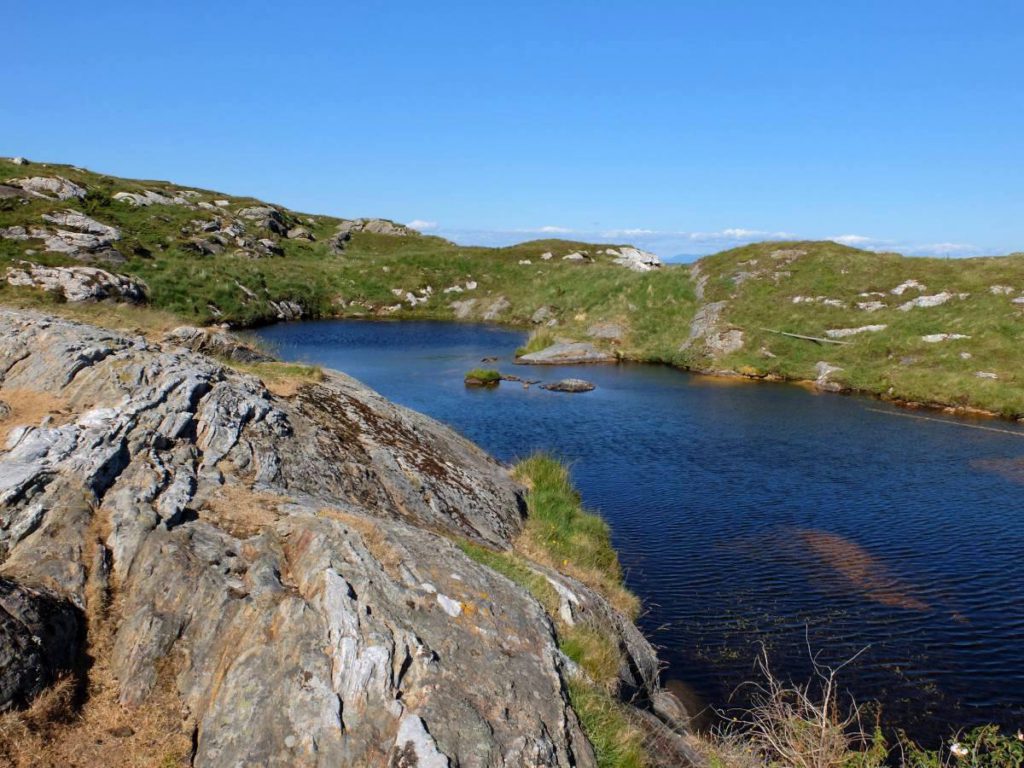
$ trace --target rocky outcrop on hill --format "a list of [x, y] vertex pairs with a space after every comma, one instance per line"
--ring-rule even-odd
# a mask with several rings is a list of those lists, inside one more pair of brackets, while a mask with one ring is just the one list
[[57, 176], [55, 177], [34, 177], [8, 180], [7, 184], [19, 188], [36, 197], [47, 198], [61, 200], [84, 199], [87, 190], [63, 177]]
[[[110, 634], [109, 663], [124, 707], [142, 707], [160, 690], [181, 708], [195, 766], [593, 766], [596, 760], [566, 696], [571, 665], [557, 650], [554, 626], [529, 593], [462, 553], [458, 540], [504, 550], [523, 525], [520, 489], [501, 466], [450, 429], [391, 403], [341, 373], [299, 385], [289, 399], [272, 395], [259, 380], [184, 348], [197, 338], [191, 329], [178, 329], [165, 344], [28, 312], [0, 310], [0, 399], [12, 406], [3, 425], [8, 434], [0, 459], [0, 637], [11, 638], [0, 655], [0, 708], [21, 705], [85, 654], [98, 631]], [[585, 586], [552, 572], [567, 623], [585, 621], [620, 639], [623, 681], [648, 700], [657, 699], [657, 657], [635, 627]], [[63, 404], [56, 415], [28, 419], [22, 405], [42, 399]]]
[[343, 251], [346, 243], [350, 240], [353, 234], [366, 233], [398, 237], [419, 237], [421, 233], [409, 227], [389, 220], [376, 218], [362, 218], [343, 221], [337, 228], [335, 234], [330, 241], [330, 247], [336, 252]]
[[627, 268], [633, 271], [645, 272], [660, 268], [662, 263], [659, 257], [654, 254], [632, 247], [623, 246], [617, 249], [606, 249], [605, 253], [613, 257], [613, 263]]
[[135, 207], [147, 207], [153, 205], [178, 205], [192, 207], [192, 203], [185, 194], [176, 194], [172, 197], [150, 190], [145, 190], [141, 193], [137, 193], [124, 191], [115, 193], [112, 198]]
[[6, 279], [10, 285], [36, 288], [58, 295], [67, 302], [98, 301], [107, 299], [132, 303], [144, 303], [147, 297], [145, 283], [125, 275], [113, 274], [101, 269], [83, 266], [63, 267], [49, 267], [22, 261], [18, 266], [7, 268]]
[[94, 258], [115, 262], [124, 261], [121, 254], [111, 246], [122, 237], [118, 228], [104, 224], [78, 211], [68, 209], [44, 214], [41, 217], [44, 222], [58, 226], [54, 231], [43, 227], [12, 226], [0, 229], [0, 238], [18, 241], [41, 240], [45, 249], [50, 252], [62, 254], [78, 259], [90, 259]]
[[727, 327], [722, 316], [727, 304], [725, 300], [703, 304], [695, 313], [691, 325], [689, 334], [680, 347], [680, 351], [693, 350], [702, 355], [707, 355], [713, 358], [733, 353], [742, 348], [744, 343], [744, 335], [741, 330]]

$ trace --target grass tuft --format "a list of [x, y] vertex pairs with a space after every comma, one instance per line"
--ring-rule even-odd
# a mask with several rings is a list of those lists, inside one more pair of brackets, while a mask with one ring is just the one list
[[639, 600], [625, 588], [617, 554], [612, 546], [609, 527], [601, 517], [584, 509], [579, 496], [572, 484], [567, 467], [547, 454], [536, 454], [515, 465], [514, 475], [529, 488], [526, 496], [528, 515], [523, 534], [517, 546], [534, 559], [577, 578], [605, 595], [613, 605], [634, 619], [639, 611]]
[[498, 384], [501, 380], [501, 374], [496, 370], [490, 369], [474, 368], [466, 373], [465, 380], [466, 384], [480, 385], [484, 386]]
[[580, 680], [570, 680], [568, 686], [570, 701], [595, 752], [599, 768], [645, 768], [650, 762], [645, 746], [645, 734], [631, 719], [625, 707], [605, 692]]
[[532, 331], [529, 336], [525, 344], [516, 350], [516, 356], [518, 357], [542, 350], [556, 343], [556, 338], [553, 332], [547, 328], [540, 328]]

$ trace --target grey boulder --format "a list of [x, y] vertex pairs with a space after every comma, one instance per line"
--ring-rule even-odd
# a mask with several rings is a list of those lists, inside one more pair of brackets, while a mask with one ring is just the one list
[[615, 363], [617, 359], [613, 354], [599, 350], [591, 344], [586, 342], [558, 342], [542, 350], [517, 357], [515, 362], [524, 364], [545, 365], [559, 365], [605, 363]]
[[556, 382], [543, 384], [542, 383], [541, 388], [546, 390], [560, 392], [575, 393], [579, 393], [591, 391], [595, 389], [595, 385], [588, 381], [576, 378], [567, 378]]

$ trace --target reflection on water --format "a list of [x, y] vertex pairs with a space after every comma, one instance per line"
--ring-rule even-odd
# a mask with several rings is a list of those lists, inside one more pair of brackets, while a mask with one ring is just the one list
[[[288, 358], [315, 361], [358, 377], [390, 398], [445, 421], [505, 461], [545, 448], [569, 460], [585, 503], [607, 517], [631, 587], [648, 608], [640, 622], [668, 665], [667, 677], [683, 680], [710, 706], [723, 707], [739, 684], [751, 677], [759, 644], [765, 644], [775, 671], [805, 680], [810, 673], [808, 643], [826, 663], [842, 662], [867, 647], [844, 675], [858, 701], [880, 700], [885, 721], [921, 738], [947, 734], [951, 726], [993, 721], [1017, 728], [1024, 719], [1024, 520], [1018, 476], [1024, 429], [999, 422], [966, 424], [937, 415], [910, 414], [870, 400], [829, 395], [815, 397], [800, 388], [782, 385], [719, 382], [656, 366], [628, 365], [523, 370], [509, 359], [523, 334], [493, 328], [425, 323], [321, 322], [270, 327], [259, 332]], [[591, 394], [567, 395], [503, 384], [494, 390], [465, 389], [462, 375], [493, 354], [498, 369], [548, 380], [581, 375], [598, 385]]]

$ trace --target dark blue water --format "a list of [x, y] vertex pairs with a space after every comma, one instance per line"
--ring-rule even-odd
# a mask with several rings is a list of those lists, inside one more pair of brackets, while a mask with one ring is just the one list
[[[1009, 423], [925, 418], [864, 398], [816, 395], [791, 385], [728, 383], [657, 366], [632, 365], [534, 369], [510, 363], [523, 334], [491, 327], [429, 323], [328, 321], [273, 326], [258, 332], [287, 359], [311, 361], [347, 372], [394, 400], [450, 424], [504, 461], [546, 449], [572, 462], [572, 473], [586, 503], [608, 519], [631, 586], [648, 608], [641, 622], [668, 664], [667, 677], [684, 680], [710, 705], [726, 706], [735, 687], [750, 677], [759, 642], [765, 645], [777, 671], [803, 680], [809, 672], [808, 645], [835, 664], [866, 648], [841, 678], [858, 701], [879, 700], [885, 721], [928, 741], [956, 727], [991, 721], [1017, 728], [1024, 717], [1024, 430]], [[580, 375], [596, 383], [596, 391], [580, 395], [552, 393], [505, 382], [496, 390], [466, 389], [462, 374], [493, 354], [502, 371], [547, 380]]]

